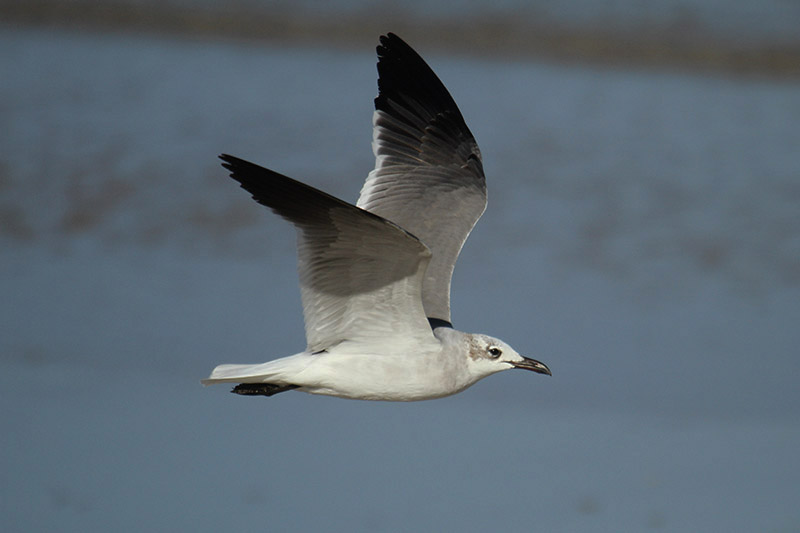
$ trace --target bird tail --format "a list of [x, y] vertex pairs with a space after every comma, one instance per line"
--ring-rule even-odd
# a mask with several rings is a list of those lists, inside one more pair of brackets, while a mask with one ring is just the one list
[[264, 365], [226, 364], [216, 366], [208, 378], [201, 380], [201, 384], [208, 385], [222, 383], [255, 383], [264, 382], [269, 379], [259, 368]]
[[296, 373], [304, 369], [309, 363], [308, 354], [301, 353], [296, 355], [275, 360], [260, 364], [224, 364], [216, 367], [208, 378], [201, 380], [201, 384], [208, 385], [220, 383], [268, 383], [278, 385], [287, 385], [292, 384], [292, 379]]

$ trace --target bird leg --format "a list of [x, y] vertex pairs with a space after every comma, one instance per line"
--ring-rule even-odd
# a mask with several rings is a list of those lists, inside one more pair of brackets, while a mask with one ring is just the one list
[[269, 397], [279, 393], [298, 388], [298, 385], [279, 385], [267, 383], [242, 383], [234, 387], [230, 392], [242, 395], [255, 396], [261, 395]]

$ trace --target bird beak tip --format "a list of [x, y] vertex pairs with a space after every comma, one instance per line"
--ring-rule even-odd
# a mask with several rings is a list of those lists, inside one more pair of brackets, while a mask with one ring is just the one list
[[552, 377], [552, 373], [547, 365], [539, 361], [525, 357], [523, 357], [523, 360], [518, 362], [512, 362], [513, 367], [516, 368], [532, 371], [538, 373], [547, 375]]

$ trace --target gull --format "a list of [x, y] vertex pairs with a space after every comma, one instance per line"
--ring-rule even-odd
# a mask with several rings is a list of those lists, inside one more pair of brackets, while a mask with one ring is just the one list
[[436, 74], [412, 48], [396, 35], [387, 33], [377, 46], [379, 85], [373, 117], [373, 149], [377, 163], [368, 176], [355, 206], [293, 179], [228, 154], [219, 156], [231, 176], [260, 203], [296, 226], [298, 242], [298, 268], [307, 344], [304, 352], [258, 364], [226, 364], [217, 366], [203, 384], [236, 383], [232, 393], [269, 396], [289, 390], [360, 400], [415, 401], [450, 396], [495, 373], [514, 368], [552, 375], [546, 364], [520, 355], [507, 343], [487, 335], [464, 333], [451, 327], [450, 288], [454, 265], [464, 242], [487, 205], [486, 186], [480, 151], [456, 104]]

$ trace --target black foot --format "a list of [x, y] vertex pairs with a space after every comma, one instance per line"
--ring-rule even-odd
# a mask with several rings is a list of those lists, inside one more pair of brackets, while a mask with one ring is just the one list
[[266, 396], [268, 397], [279, 393], [298, 388], [298, 385], [278, 385], [266, 383], [243, 383], [234, 387], [231, 392], [242, 395], [257, 396]]

